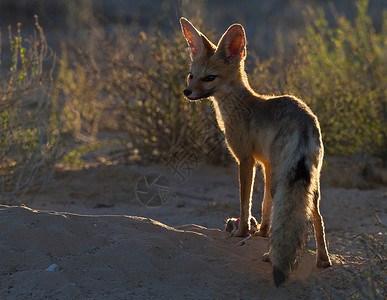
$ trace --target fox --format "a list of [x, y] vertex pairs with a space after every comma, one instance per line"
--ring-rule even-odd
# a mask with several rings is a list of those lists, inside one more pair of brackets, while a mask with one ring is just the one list
[[[312, 221], [316, 240], [316, 267], [325, 268], [331, 265], [326, 243], [324, 222], [319, 208], [321, 196], [320, 189], [320, 175], [322, 166], [324, 151], [320, 126], [317, 118], [304, 102], [292, 95], [270, 96], [257, 94], [250, 86], [245, 69], [245, 63], [247, 52], [245, 30], [241, 24], [234, 24], [230, 26], [215, 45], [188, 20], [182, 16], [180, 20], [181, 29], [189, 47], [191, 60], [190, 70], [187, 79], [187, 86], [182, 94], [192, 101], [209, 98], [213, 105], [219, 127], [223, 131], [228, 148], [238, 164], [239, 182], [240, 215], [238, 219], [228, 219], [226, 227], [234, 237], [244, 237], [251, 234], [269, 238], [269, 251], [265, 258], [272, 263], [272, 274], [274, 283], [277, 288], [288, 280], [290, 273], [295, 269], [307, 242]], [[264, 194], [262, 204], [262, 217], [260, 225], [251, 214], [253, 188], [257, 164], [261, 166], [264, 179]]]

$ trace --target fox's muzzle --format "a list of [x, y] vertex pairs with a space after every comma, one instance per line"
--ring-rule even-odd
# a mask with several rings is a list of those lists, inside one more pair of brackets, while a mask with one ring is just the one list
[[191, 90], [185, 89], [183, 92], [186, 97], [190, 96], [192, 93], [192, 91]]
[[215, 91], [215, 89], [214, 88], [207, 90], [202, 93], [199, 94], [187, 88], [183, 92], [186, 97], [191, 100], [197, 100], [210, 97], [211, 96], [212, 96]]

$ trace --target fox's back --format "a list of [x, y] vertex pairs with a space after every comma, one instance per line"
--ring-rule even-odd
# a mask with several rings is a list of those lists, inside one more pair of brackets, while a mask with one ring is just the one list
[[319, 134], [319, 124], [317, 118], [310, 109], [304, 102], [293, 96], [283, 95], [284, 96], [266, 97], [264, 101], [260, 101], [259, 109], [260, 109], [259, 115], [261, 120], [265, 125], [270, 124], [267, 126], [281, 127], [286, 126], [290, 130], [298, 130], [307, 127], [311, 127], [317, 130], [316, 134]]
[[[245, 117], [248, 121], [246, 125], [249, 128], [251, 145], [255, 153], [255, 157], [262, 161], [269, 160], [273, 152], [273, 148], [278, 149], [283, 149], [284, 152], [292, 151], [291, 149], [302, 146], [314, 148], [316, 152], [323, 153], [320, 128], [317, 118], [306, 104], [297, 98], [288, 95], [272, 97], [266, 97], [258, 95], [251, 95], [246, 102], [247, 110], [249, 116]], [[228, 138], [236, 138], [230, 136]], [[274, 152], [278, 153], [278, 150]]]

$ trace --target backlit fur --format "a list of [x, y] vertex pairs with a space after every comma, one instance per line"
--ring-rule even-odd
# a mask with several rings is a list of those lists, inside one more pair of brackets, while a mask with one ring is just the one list
[[187, 89], [183, 92], [192, 101], [210, 96], [215, 109], [219, 126], [224, 132], [228, 147], [239, 165], [240, 211], [240, 220], [238, 226], [227, 226], [232, 229], [232, 236], [245, 237], [251, 229], [251, 202], [255, 173], [255, 167], [257, 163], [261, 164], [265, 177], [265, 189], [262, 207], [262, 221], [257, 234], [269, 238], [270, 244], [269, 254], [273, 267], [273, 279], [277, 287], [284, 282], [295, 267], [307, 241], [310, 222], [313, 218], [316, 239], [317, 253], [317, 267], [326, 267], [331, 265], [326, 245], [323, 220], [319, 210], [320, 192], [320, 174], [323, 157], [323, 147], [319, 122], [307, 105], [295, 97], [287, 95], [275, 97], [263, 96], [254, 92], [250, 86], [244, 68], [246, 56], [246, 42], [244, 28], [238, 24], [231, 25], [221, 38], [217, 46], [213, 44], [187, 20], [182, 17], [181, 26], [191, 50], [192, 63], [187, 81]]

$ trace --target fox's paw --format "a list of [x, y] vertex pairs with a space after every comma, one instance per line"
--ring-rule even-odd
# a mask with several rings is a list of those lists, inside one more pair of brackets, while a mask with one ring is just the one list
[[258, 224], [255, 218], [251, 216], [250, 223], [250, 231], [248, 228], [248, 224], [241, 224], [240, 218], [230, 218], [226, 220], [226, 224], [225, 229], [228, 232], [230, 232], [231, 236], [240, 237], [244, 237], [248, 235], [250, 233], [253, 237], [257, 231], [257, 228]]
[[262, 261], [265, 262], [271, 263], [271, 259], [268, 251], [267, 253], [263, 254]]
[[261, 227], [260, 225], [259, 231], [256, 232], [255, 235], [267, 238], [269, 235], [269, 225], [262, 225], [261, 223]]
[[250, 228], [249, 232], [253, 237], [256, 234], [259, 228], [259, 224], [254, 217], [251, 217], [250, 220]]
[[324, 259], [317, 258], [316, 262], [316, 266], [319, 268], [326, 268], [331, 266], [332, 264], [329, 258], [328, 256], [328, 258], [323, 260]]
[[244, 237], [248, 236], [249, 232], [248, 228], [244, 226], [240, 226], [240, 227], [232, 232], [231, 231], [231, 236], [236, 237]]

